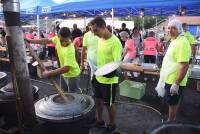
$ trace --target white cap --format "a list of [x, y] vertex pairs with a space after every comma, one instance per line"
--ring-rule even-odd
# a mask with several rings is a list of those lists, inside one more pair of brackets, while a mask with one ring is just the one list
[[177, 28], [179, 34], [181, 34], [183, 31], [182, 24], [179, 20], [175, 19], [171, 20], [170, 20], [168, 24], [168, 27], [172, 27], [173, 26]]

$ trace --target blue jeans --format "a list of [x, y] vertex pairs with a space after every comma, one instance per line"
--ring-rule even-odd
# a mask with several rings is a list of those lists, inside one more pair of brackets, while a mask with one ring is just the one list
[[74, 93], [78, 92], [80, 87], [80, 76], [69, 78], [68, 78], [61, 76], [60, 83], [61, 81], [61, 87], [65, 92]]

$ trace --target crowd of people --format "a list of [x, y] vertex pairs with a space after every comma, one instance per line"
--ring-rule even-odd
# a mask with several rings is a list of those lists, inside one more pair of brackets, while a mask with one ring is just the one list
[[[85, 61], [87, 61], [89, 65], [91, 73], [91, 81], [94, 92], [94, 96], [96, 104], [96, 126], [99, 127], [105, 126], [105, 123], [102, 117], [104, 105], [105, 105], [108, 113], [109, 121], [106, 126], [108, 132], [112, 132], [116, 130], [116, 126], [115, 122], [116, 114], [115, 104], [116, 89], [119, 81], [119, 77], [115, 73], [111, 73], [104, 76], [95, 76], [94, 74], [97, 69], [108, 63], [115, 61], [134, 62], [140, 60], [145, 63], [151, 63], [156, 64], [158, 55], [164, 56], [160, 73], [160, 79], [156, 89], [165, 91], [162, 96], [169, 106], [168, 114], [169, 113], [167, 121], [172, 122], [171, 121], [175, 120], [179, 101], [183, 91], [187, 83], [187, 79], [188, 77], [187, 72], [191, 55], [195, 56], [194, 37], [189, 33], [187, 24], [182, 25], [180, 21], [176, 20], [171, 20], [168, 25], [168, 33], [170, 41], [168, 47], [165, 43], [164, 38], [157, 39], [154, 31], [149, 31], [147, 36], [144, 37], [141, 33], [141, 29], [136, 26], [132, 31], [126, 28], [126, 24], [124, 22], [121, 29], [112, 32], [112, 28], [106, 25], [104, 19], [100, 17], [95, 17], [88, 25], [85, 31], [83, 33], [74, 23], [72, 31], [66, 27], [61, 27], [57, 26], [54, 28], [45, 36], [41, 33], [39, 38], [34, 36], [32, 28], [29, 32], [25, 32], [24, 36], [27, 41], [34, 46], [37, 44], [45, 46], [43, 49], [46, 56], [46, 47], [48, 51], [48, 57], [51, 59], [57, 59], [59, 64], [58, 68], [54, 70], [43, 70], [42, 77], [47, 78], [58, 75], [62, 75], [62, 88], [67, 91], [75, 93], [79, 90], [80, 80], [80, 75], [85, 69]], [[128, 79], [127, 75], [125, 72], [124, 79]], [[165, 87], [160, 86], [165, 82]]]

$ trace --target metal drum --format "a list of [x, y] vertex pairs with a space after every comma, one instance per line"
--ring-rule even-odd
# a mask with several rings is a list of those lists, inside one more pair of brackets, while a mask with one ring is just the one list
[[64, 134], [68, 133], [73, 134], [88, 134], [90, 128], [89, 124], [93, 123], [95, 114], [94, 111], [94, 100], [89, 96], [80, 94], [70, 93], [65, 93], [66, 97], [68, 98], [69, 102], [64, 102], [60, 95], [56, 94], [50, 96], [42, 99], [35, 103], [35, 106], [36, 114], [40, 121], [42, 121], [42, 129], [44, 134], [56, 134], [54, 133]]
[[1, 88], [7, 84], [7, 80], [6, 77], [7, 79], [7, 74], [3, 72], [0, 72], [0, 88]]
[[200, 65], [194, 65], [193, 68], [191, 68], [190, 78], [196, 79], [200, 79]]
[[[4, 107], [0, 109], [0, 113], [3, 114], [7, 115], [12, 114], [16, 114], [16, 102], [15, 95], [13, 91], [13, 85], [12, 82], [9, 83], [5, 86], [0, 89], [0, 107]], [[33, 93], [34, 97], [35, 102], [38, 99], [39, 95], [39, 89], [38, 87], [33, 85], [32, 88]]]
[[171, 124], [163, 124], [153, 130], [149, 133], [147, 134], [199, 134], [200, 132], [200, 126], [198, 125], [187, 124], [177, 123], [173, 123]]

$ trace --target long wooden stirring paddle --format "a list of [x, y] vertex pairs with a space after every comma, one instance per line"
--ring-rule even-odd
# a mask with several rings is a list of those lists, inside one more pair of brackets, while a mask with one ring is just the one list
[[[43, 63], [42, 62], [39, 58], [38, 56], [30, 45], [31, 44], [27, 44], [29, 43], [25, 40], [25, 43], [28, 48], [29, 48], [30, 52], [30, 53], [33, 57], [38, 63], [41, 68], [41, 69], [46, 70], [47, 70]], [[65, 102], [69, 102], [69, 100], [62, 89], [61, 89], [57, 83], [52, 79], [50, 79], [51, 83], [53, 84], [55, 88], [59, 95], [60, 93], [61, 96]]]

